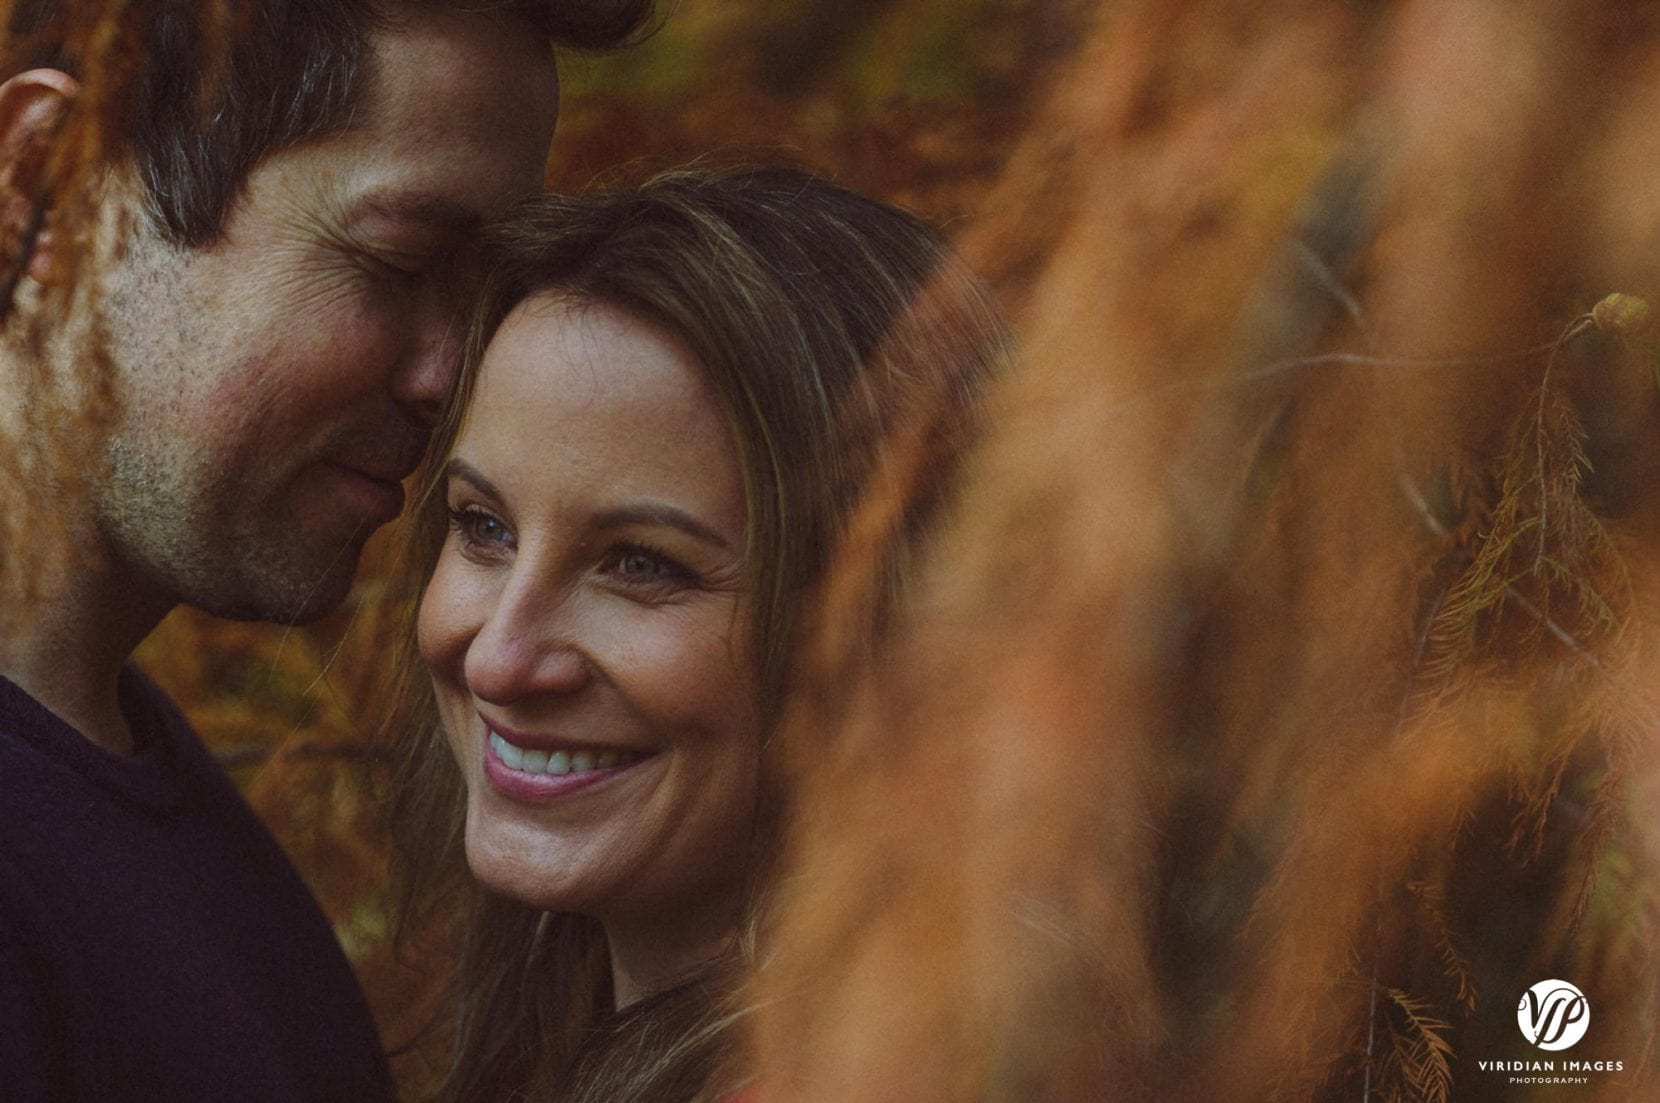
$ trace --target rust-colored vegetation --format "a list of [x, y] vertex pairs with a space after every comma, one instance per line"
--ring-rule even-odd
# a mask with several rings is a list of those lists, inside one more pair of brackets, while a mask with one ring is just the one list
[[[880, 664], [864, 664], [839, 646], [867, 599], [856, 555], [833, 577], [785, 738], [796, 793], [788, 879], [755, 995], [754, 1058], [767, 1100], [1640, 1100], [1660, 1096], [1660, 803], [1653, 644], [1660, 591], [1660, 360], [1643, 304], [1660, 300], [1660, 14], [1647, 4], [1164, 0], [807, 0], [762, 4], [683, 0], [656, 39], [622, 56], [573, 62], [549, 182], [562, 188], [706, 155], [729, 161], [786, 155], [939, 220], [1006, 301], [1022, 335], [1021, 360], [989, 399], [990, 434], [914, 610]], [[232, 765], [335, 919], [394, 1043], [411, 1039], [442, 968], [418, 955], [400, 964], [386, 940], [385, 846], [359, 778], [390, 652], [385, 565], [373, 558], [344, 612], [304, 632], [172, 617], [140, 655]], [[7, 404], [4, 486], [30, 488], [50, 447], [74, 447], [97, 427], [98, 359], [83, 380], [41, 380], [32, 405]], [[1592, 1030], [1574, 1050], [1548, 1055], [1520, 1037], [1515, 1004], [1531, 983], [1570, 980], [1590, 997]], [[107, 116], [90, 109], [72, 118], [56, 161], [65, 196], [106, 147]], [[1480, 1061], [1623, 1061], [1576, 1087], [1520, 1085]], [[112, 2], [84, 31], [118, 87], [121, 35], [145, 7]], [[7, 504], [4, 579], [21, 587], [31, 514], [26, 491]], [[868, 508], [866, 532], [906, 493], [898, 471]]]
[[[96, 434], [111, 405], [111, 374], [98, 313], [99, 281], [92, 274], [117, 235], [99, 232], [97, 184], [102, 167], [121, 154], [121, 112], [143, 56], [142, 30], [157, 5], [135, 1], [70, 5], [54, 34], [7, 34], [1, 54], [7, 75], [61, 54], [87, 58], [77, 109], [62, 119], [54, 140], [7, 152], [6, 171], [11, 181], [35, 181], [24, 188], [36, 197], [27, 211], [9, 211], [0, 236], [0, 318], [6, 322], [6, 339], [37, 354], [50, 341], [75, 341], [83, 351], [70, 378], [51, 376], [42, 355], [18, 357], [21, 371], [15, 382], [21, 392], [0, 403], [0, 483], [9, 493], [0, 523], [0, 631], [7, 631], [38, 601], [44, 572], [57, 567], [67, 536], [52, 505], [53, 494], [75, 494], [87, 469], [78, 450]], [[23, 284], [26, 260], [45, 234], [64, 263], [61, 278], [48, 287]], [[217, 1], [203, 5], [203, 22], [223, 34], [228, 27], [225, 5]], [[12, 310], [18, 294], [38, 294], [48, 309], [24, 313]], [[18, 0], [0, 0], [0, 29], [13, 27]]]
[[[890, 655], [825, 704], [805, 701], [791, 730], [801, 789], [792, 883], [773, 932], [776, 955], [757, 982], [759, 1075], [784, 1100], [1352, 1099], [1651, 1098], [1656, 1007], [1653, 633], [1660, 418], [1643, 306], [1655, 293], [1658, 214], [1646, 176], [1660, 105], [1651, 88], [1660, 54], [1653, 15], [1624, 5], [1235, 4], [1114, 4], [1035, 120], [961, 244], [1017, 307], [1025, 355], [991, 404], [992, 437], [918, 609]], [[1529, 1046], [1515, 1024], [1520, 993], [1549, 976], [1575, 981], [1589, 996], [1596, 1026], [1576, 1050], [1552, 1055]], [[1516, 1083], [1478, 1062], [1549, 1057], [1624, 1062], [1572, 1089]]]

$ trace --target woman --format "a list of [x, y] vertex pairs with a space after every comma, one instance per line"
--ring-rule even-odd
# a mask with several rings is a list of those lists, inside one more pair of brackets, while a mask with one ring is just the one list
[[[752, 945], [783, 810], [783, 786], [768, 749], [803, 632], [804, 607], [880, 461], [902, 439], [908, 459], [945, 459], [959, 450], [974, 385], [1003, 353], [997, 315], [933, 233], [908, 215], [792, 169], [666, 175], [635, 191], [534, 201], [501, 226], [460, 379], [421, 476], [414, 574], [425, 581], [414, 637], [430, 676], [407, 677], [394, 730], [406, 733], [396, 813], [415, 911], [466, 900], [453, 994], [456, 1048], [442, 1098], [721, 1099], [743, 1083], [731, 1062], [731, 990]], [[894, 523], [879, 564], [895, 593], [908, 546], [937, 506], [937, 492], [875, 510]], [[875, 607], [862, 630], [873, 638], [884, 609]]]

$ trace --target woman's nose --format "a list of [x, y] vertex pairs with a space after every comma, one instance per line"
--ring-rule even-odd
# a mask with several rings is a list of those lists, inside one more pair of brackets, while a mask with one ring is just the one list
[[507, 704], [538, 694], [568, 695], [583, 689], [591, 675], [590, 662], [575, 638], [575, 621], [567, 599], [555, 601], [542, 600], [527, 588], [509, 587], [468, 648], [463, 671], [469, 690], [480, 699], [497, 704]]

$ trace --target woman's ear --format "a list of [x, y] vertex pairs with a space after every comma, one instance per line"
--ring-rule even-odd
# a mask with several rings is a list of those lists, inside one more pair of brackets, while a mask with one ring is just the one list
[[51, 140], [79, 89], [79, 82], [61, 70], [44, 68], [28, 70], [0, 83], [0, 246], [13, 265], [26, 248], [29, 252], [26, 271], [31, 278], [43, 284], [54, 283], [61, 268], [54, 253], [45, 205], [44, 178]]

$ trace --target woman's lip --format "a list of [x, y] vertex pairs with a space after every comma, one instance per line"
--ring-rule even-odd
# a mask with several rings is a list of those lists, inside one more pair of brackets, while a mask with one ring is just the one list
[[581, 773], [551, 774], [515, 770], [502, 761], [486, 737], [483, 749], [485, 778], [494, 790], [507, 798], [523, 802], [537, 803], [550, 801], [576, 792], [589, 790], [618, 778], [648, 760], [637, 758], [613, 767], [592, 769]]
[[526, 733], [501, 725], [482, 713], [478, 713], [484, 728], [484, 737], [487, 742], [490, 733], [495, 732], [514, 745], [526, 750], [563, 751], [570, 753], [586, 752], [598, 755], [607, 752], [646, 755], [654, 753], [650, 750], [611, 744], [575, 741], [549, 734]]

